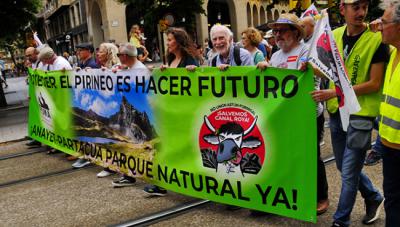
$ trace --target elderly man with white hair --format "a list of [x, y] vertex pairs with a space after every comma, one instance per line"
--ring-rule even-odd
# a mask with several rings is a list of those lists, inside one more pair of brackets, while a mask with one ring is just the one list
[[138, 58], [138, 50], [135, 46], [130, 43], [121, 43], [118, 49], [119, 50], [117, 56], [119, 57], [121, 64], [118, 68], [123, 69], [147, 69], [147, 68]]
[[40, 61], [44, 64], [39, 68], [45, 71], [60, 70], [72, 70], [72, 68], [68, 61], [63, 57], [59, 56], [56, 55], [51, 47], [47, 46], [42, 48], [41, 49], [38, 56]]
[[384, 95], [380, 105], [380, 118], [379, 133], [383, 146], [382, 158], [383, 162], [383, 188], [385, 199], [384, 205], [386, 213], [386, 226], [391, 227], [400, 226], [400, 137], [400, 106], [398, 101], [400, 98], [400, 59], [400, 36], [398, 35], [400, 32], [400, 0], [384, 0], [381, 6], [385, 11], [378, 24], [378, 29], [382, 34], [382, 42], [386, 44], [390, 44], [393, 48], [386, 70], [383, 92]]
[[[41, 64], [39, 64], [38, 69], [45, 70], [43, 71], [62, 70], [72, 70], [72, 68], [68, 61], [63, 57], [59, 56], [56, 55], [51, 47], [47, 46], [45, 46], [41, 48], [39, 52], [38, 57], [41, 62]], [[47, 154], [51, 154], [59, 152], [58, 150], [54, 149], [50, 149]]]
[[214, 25], [210, 31], [210, 35], [212, 43], [218, 53], [219, 54], [209, 61], [209, 66], [218, 66], [221, 70], [225, 70], [229, 66], [237, 66], [254, 65], [253, 60], [250, 53], [246, 50], [242, 48], [234, 46], [233, 41], [233, 35], [229, 28], [225, 26], [221, 25]]

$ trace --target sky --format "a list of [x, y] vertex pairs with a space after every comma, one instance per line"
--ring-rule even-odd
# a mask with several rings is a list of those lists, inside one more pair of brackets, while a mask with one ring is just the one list
[[[147, 94], [139, 93], [135, 93], [135, 89], [133, 89], [129, 92], [120, 92], [116, 90], [115, 76], [114, 79], [114, 83], [113, 90], [100, 90], [84, 89], [79, 86], [77, 88], [73, 88], [73, 106], [87, 111], [91, 109], [93, 111], [99, 115], [107, 118], [119, 111], [120, 106], [122, 101], [122, 97], [125, 96], [129, 103], [135, 108], [141, 112], [146, 112], [149, 117], [150, 121], [153, 122], [153, 115], [150, 108], [149, 102], [149, 98]], [[132, 79], [130, 84], [131, 88], [136, 88]], [[127, 76], [129, 74], [123, 73]]]

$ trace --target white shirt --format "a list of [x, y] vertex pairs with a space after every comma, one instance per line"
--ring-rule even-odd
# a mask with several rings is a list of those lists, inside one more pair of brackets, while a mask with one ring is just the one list
[[308, 46], [301, 42], [298, 46], [290, 51], [285, 53], [281, 49], [273, 54], [271, 58], [270, 63], [272, 67], [291, 69], [299, 69], [300, 66], [302, 61], [306, 61], [306, 59], [308, 52]]
[[135, 64], [130, 68], [133, 69], [147, 69], [147, 68], [141, 61], [137, 60], [136, 60]]
[[44, 64], [40, 63], [38, 68], [43, 70], [46, 71], [60, 70], [64, 69], [68, 70], [72, 70], [72, 68], [70, 64], [64, 57], [58, 56], [57, 56], [56, 60], [52, 63], [54, 64]]
[[[292, 69], [298, 69], [303, 61], [306, 61], [309, 49], [309, 45], [307, 45], [303, 42], [301, 42], [298, 47], [286, 53], [285, 53], [281, 50], [278, 51], [272, 55], [270, 63], [274, 67]], [[321, 79], [318, 77], [314, 76], [314, 84], [315, 90], [320, 90], [320, 87], [319, 87]], [[323, 111], [323, 106], [321, 102], [320, 102], [318, 103], [317, 104], [317, 116], [321, 115]]]
[[39, 60], [38, 58], [34, 63], [33, 62], [31, 68], [34, 69], [41, 67], [42, 64]]

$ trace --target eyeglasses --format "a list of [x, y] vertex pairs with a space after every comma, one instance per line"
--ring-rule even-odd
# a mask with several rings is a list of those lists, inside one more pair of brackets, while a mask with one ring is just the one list
[[124, 55], [126, 54], [118, 53], [117, 54], [118, 58], [119, 57], [123, 55]]
[[283, 28], [279, 29], [273, 29], [272, 32], [274, 35], [278, 34], [278, 31], [281, 35], [284, 34], [290, 30], [293, 30], [290, 28]]
[[391, 21], [385, 21], [384, 19], [380, 18], [376, 20], [376, 25], [377, 23], [378, 30], [382, 30], [383, 29], [383, 25], [395, 23], [396, 23], [398, 22], [393, 20]]

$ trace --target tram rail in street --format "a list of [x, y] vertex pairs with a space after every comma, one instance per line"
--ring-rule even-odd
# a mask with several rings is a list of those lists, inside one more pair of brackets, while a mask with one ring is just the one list
[[[160, 221], [169, 219], [183, 214], [189, 212], [194, 209], [196, 208], [200, 208], [202, 206], [211, 202], [213, 202], [209, 200], [197, 200], [182, 204], [181, 204], [175, 207], [164, 210], [159, 212], [153, 213], [149, 215], [143, 216], [139, 218], [127, 221], [117, 224], [111, 225], [108, 227], [121, 227], [146, 226], [160, 222]], [[335, 160], [334, 156], [331, 156], [323, 160], [324, 164], [326, 165], [330, 164]]]
[[75, 172], [79, 171], [83, 169], [87, 169], [95, 167], [95, 165], [91, 165], [80, 168], [70, 168], [62, 170], [56, 171], [31, 177], [11, 181], [0, 184], [0, 188], [10, 187], [11, 186], [25, 183], [40, 180], [45, 179], [50, 177], [57, 176], [61, 175]]
[[46, 147], [36, 147], [38, 148], [33, 148], [28, 150], [28, 151], [21, 152], [13, 154], [6, 155], [0, 156], [0, 161], [6, 160], [14, 158], [23, 157], [21, 156], [26, 156], [38, 153], [42, 153], [48, 150], [48, 148]]

